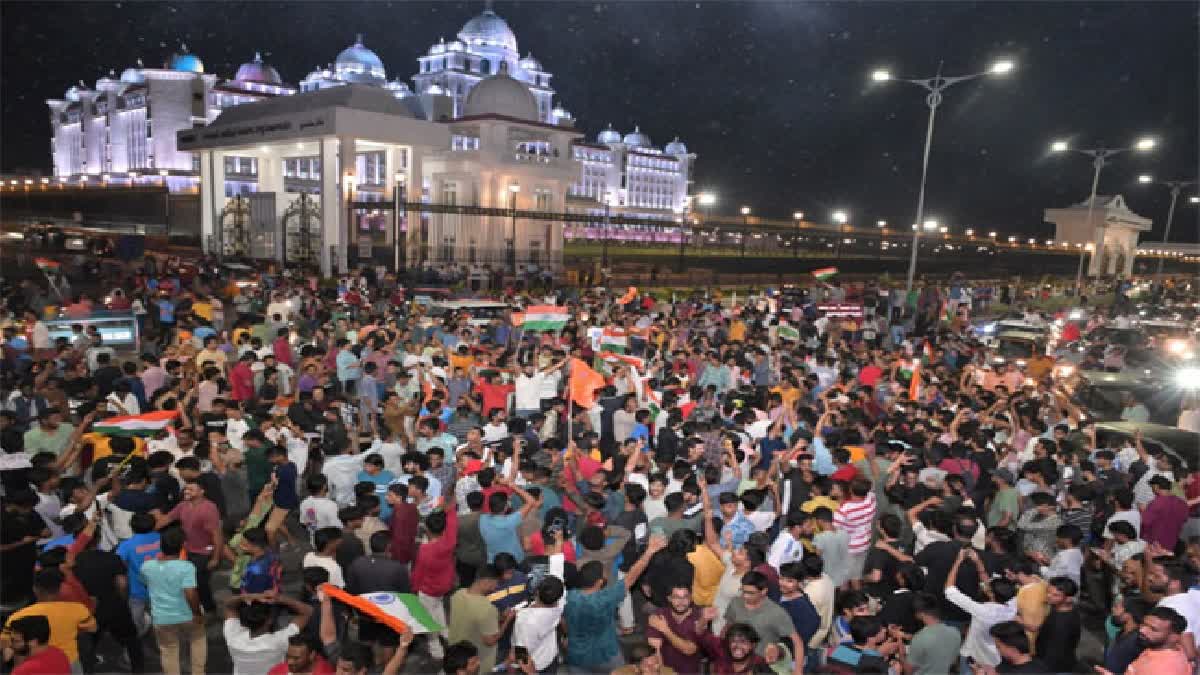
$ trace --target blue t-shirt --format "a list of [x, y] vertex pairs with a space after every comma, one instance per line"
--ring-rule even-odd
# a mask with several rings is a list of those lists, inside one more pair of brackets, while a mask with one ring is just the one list
[[626, 596], [625, 584], [614, 579], [607, 587], [595, 593], [585, 594], [578, 590], [568, 591], [564, 614], [568, 629], [567, 663], [576, 666], [596, 666], [606, 663], [620, 652], [615, 623], [612, 618]]
[[811, 639], [820, 628], [821, 619], [817, 610], [807, 596], [801, 596], [791, 600], [780, 600], [779, 603], [791, 617], [793, 625], [800, 636], [804, 644], [808, 644]]
[[358, 364], [358, 357], [352, 352], [344, 349], [339, 351], [336, 357], [336, 367], [338, 380], [344, 382], [353, 381], [357, 381], [360, 376]]
[[375, 495], [379, 498], [381, 507], [380, 515], [380, 519], [385, 522], [389, 522], [392, 509], [386, 500], [386, 495], [388, 490], [388, 486], [395, 481], [395, 477], [393, 473], [387, 470], [381, 470], [378, 474], [372, 475], [364, 471], [360, 471], [357, 477], [357, 482], [371, 482], [375, 484]]
[[277, 485], [273, 493], [274, 503], [277, 508], [293, 510], [298, 508], [299, 502], [296, 486], [298, 475], [297, 466], [290, 461], [280, 465], [276, 465], [273, 472], [277, 479]]
[[277, 590], [281, 576], [281, 566], [274, 554], [267, 552], [261, 557], [251, 560], [246, 566], [243, 572], [241, 584], [241, 591], [245, 594], [261, 593], [271, 590]]
[[119, 544], [115, 550], [116, 554], [123, 562], [127, 569], [129, 592], [129, 597], [144, 600], [149, 600], [147, 588], [140, 574], [141, 569], [145, 561], [157, 558], [160, 552], [160, 534], [156, 532], [150, 532], [141, 534], [135, 534]]
[[517, 530], [521, 522], [521, 515], [518, 511], [507, 515], [482, 514], [479, 521], [480, 532], [485, 543], [489, 563], [493, 562], [497, 554], [504, 552], [511, 554], [520, 563], [524, 558], [524, 551], [518, 537]]
[[48, 551], [58, 547], [68, 548], [75, 542], [75, 536], [71, 534], [65, 534], [48, 541], [39, 548], [43, 552]]
[[160, 299], [158, 302], [159, 316], [160, 322], [168, 324], [173, 324], [175, 321], [174, 311], [175, 313], [175, 306], [171, 301], [164, 299]]
[[152, 559], [143, 562], [140, 574], [147, 588], [153, 624], [157, 626], [185, 623], [192, 621], [192, 611], [183, 590], [197, 587], [196, 568], [190, 561], [177, 559], [165, 560]]
[[135, 512], [147, 512], [158, 507], [159, 503], [155, 495], [149, 489], [133, 490], [126, 489], [121, 491], [113, 501], [114, 505], [126, 511]]

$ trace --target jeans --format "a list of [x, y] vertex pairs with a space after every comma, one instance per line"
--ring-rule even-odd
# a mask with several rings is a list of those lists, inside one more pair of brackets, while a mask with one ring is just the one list
[[211, 572], [207, 566], [211, 558], [211, 554], [201, 554], [188, 552], [187, 558], [196, 567], [197, 589], [201, 604], [206, 613], [212, 613], [216, 611], [216, 604], [211, 587]]
[[147, 613], [148, 609], [148, 601], [144, 599], [134, 598], [129, 598], [129, 604], [130, 612], [139, 637], [144, 636], [147, 631], [150, 627], [150, 621]]
[[155, 625], [154, 630], [159, 649], [161, 663], [164, 675], [181, 675], [180, 656], [180, 644], [186, 640], [189, 644], [189, 651], [192, 675], [197, 675], [205, 672], [207, 656], [207, 645], [205, 625], [194, 622], [187, 622], [178, 624]]

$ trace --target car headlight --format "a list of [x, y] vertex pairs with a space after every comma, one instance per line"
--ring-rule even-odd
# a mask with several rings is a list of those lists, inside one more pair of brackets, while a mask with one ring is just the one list
[[1177, 386], [1183, 389], [1200, 389], [1200, 368], [1192, 367], [1179, 369], [1175, 374], [1175, 381]]
[[1166, 345], [1166, 350], [1170, 353], [1176, 355], [1182, 355], [1187, 349], [1187, 344], [1184, 340], [1176, 338], [1167, 340]]

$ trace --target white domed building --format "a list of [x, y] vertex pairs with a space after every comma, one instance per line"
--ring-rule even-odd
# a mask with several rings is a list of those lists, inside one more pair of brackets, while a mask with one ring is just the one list
[[[165, 183], [175, 190], [195, 187], [198, 170], [193, 154], [177, 150], [176, 132], [211, 122], [225, 108], [294, 93], [296, 88], [284, 84], [277, 70], [263, 61], [261, 53], [239, 67], [233, 80], [207, 73], [202, 59], [183, 45], [166, 59], [161, 68], [146, 68], [139, 59], [136, 65], [97, 80], [94, 90], [81, 83], [66, 90], [62, 99], [47, 99], [52, 130], [51, 151], [55, 176], [70, 181], [100, 181], [106, 174], [111, 184]], [[257, 168], [249, 166], [240, 175], [252, 183]]]

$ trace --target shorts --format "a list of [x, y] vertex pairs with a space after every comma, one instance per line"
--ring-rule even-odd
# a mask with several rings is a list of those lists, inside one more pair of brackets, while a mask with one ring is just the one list
[[857, 581], [862, 579], [865, 564], [868, 553], [869, 552], [865, 551], [860, 553], [852, 553], [847, 555], [846, 562], [846, 572], [843, 578], [847, 581]]
[[278, 531], [285, 521], [291, 510], [274, 506], [271, 511], [264, 526], [264, 530], [269, 533]]

